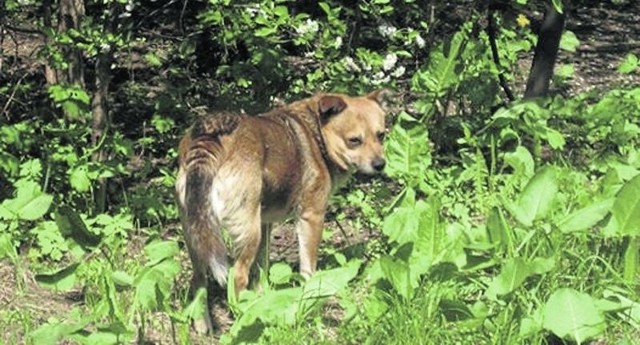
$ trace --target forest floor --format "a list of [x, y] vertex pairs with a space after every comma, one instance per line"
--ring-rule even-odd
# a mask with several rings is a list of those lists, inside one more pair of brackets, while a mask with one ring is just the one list
[[[551, 88], [556, 92], [568, 95], [586, 91], [603, 92], [615, 86], [640, 85], [640, 73], [624, 75], [616, 72], [618, 66], [628, 53], [633, 53], [640, 57], [640, 1], [630, 1], [624, 8], [613, 7], [607, 2], [593, 2], [593, 5], [583, 6], [573, 11], [567, 20], [567, 28], [575, 33], [581, 44], [574, 53], [562, 52], [559, 57], [559, 64], [573, 64], [575, 71], [573, 78]], [[5, 310], [5, 317], [15, 311], [16, 318], [24, 315], [18, 312], [25, 309], [35, 310], [40, 324], [52, 317], [63, 318], [74, 307], [80, 304], [77, 291], [61, 294], [40, 286], [28, 267], [28, 259], [24, 258], [22, 265], [15, 266], [7, 261], [0, 261], [0, 310]], [[272, 243], [273, 249], [272, 260], [284, 259], [294, 264], [297, 260], [297, 245], [291, 224], [286, 224], [274, 231]], [[36, 59], [36, 51], [40, 48], [39, 37], [29, 34], [19, 34], [10, 39], [3, 39], [2, 47], [5, 57], [13, 54]], [[326, 226], [334, 229], [334, 235], [323, 245], [341, 248], [364, 241], [373, 234], [370, 229], [358, 229], [348, 228], [341, 230], [334, 220], [329, 219]], [[3, 343], [23, 343], [24, 334], [34, 330], [24, 327], [34, 323], [29, 320], [13, 320], [0, 338]], [[172, 343], [172, 337], [167, 334], [146, 334], [144, 343], [149, 344]], [[521, 65], [523, 75], [527, 75], [530, 58], [524, 58]], [[21, 67], [33, 73], [37, 73], [38, 65]], [[188, 268], [188, 261], [185, 254], [184, 266]], [[158, 322], [170, 322], [162, 320], [163, 316], [159, 316]], [[521, 95], [524, 90], [514, 90]]]

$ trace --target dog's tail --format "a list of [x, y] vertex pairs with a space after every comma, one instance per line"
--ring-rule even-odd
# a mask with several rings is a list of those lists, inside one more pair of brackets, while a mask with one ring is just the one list
[[182, 164], [185, 176], [183, 205], [185, 238], [188, 244], [195, 274], [206, 277], [207, 267], [217, 282], [222, 286], [226, 286], [228, 269], [228, 252], [221, 232], [220, 215], [215, 215], [215, 209], [214, 182], [220, 162], [224, 154], [224, 149], [220, 142], [220, 137], [233, 131], [237, 125], [237, 118], [232, 115], [224, 115], [202, 119], [195, 124], [191, 131], [187, 150], [183, 157]]

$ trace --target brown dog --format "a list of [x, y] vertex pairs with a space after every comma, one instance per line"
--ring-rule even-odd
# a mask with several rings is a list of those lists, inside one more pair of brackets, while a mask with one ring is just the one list
[[[229, 233], [234, 245], [234, 282], [237, 293], [246, 288], [249, 281], [249, 272], [260, 250], [267, 250], [269, 234], [261, 224], [269, 224], [289, 216], [296, 216], [301, 273], [307, 277], [315, 271], [325, 212], [330, 194], [337, 182], [355, 171], [370, 174], [381, 172], [385, 165], [382, 143], [385, 131], [383, 99], [388, 94], [388, 90], [379, 90], [361, 98], [338, 94], [321, 94], [289, 104], [257, 116], [225, 113], [208, 116], [197, 121], [180, 143], [179, 158], [180, 167], [176, 187], [183, 220], [184, 232], [193, 267], [192, 291], [205, 286], [208, 269], [221, 286], [226, 286], [228, 270], [228, 255], [221, 231], [224, 227]], [[206, 328], [212, 330], [212, 322], [208, 308], [205, 316]]]

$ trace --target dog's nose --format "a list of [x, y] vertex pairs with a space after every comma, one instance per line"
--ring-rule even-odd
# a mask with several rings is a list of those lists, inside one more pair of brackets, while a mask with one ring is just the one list
[[376, 171], [381, 172], [384, 168], [386, 163], [384, 159], [382, 158], [376, 158], [378, 159], [374, 159], [372, 163], [372, 166]]

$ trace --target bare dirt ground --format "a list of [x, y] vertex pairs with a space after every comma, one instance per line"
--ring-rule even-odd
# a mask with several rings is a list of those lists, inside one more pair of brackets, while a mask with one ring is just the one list
[[[572, 11], [567, 23], [567, 28], [575, 33], [580, 41], [580, 45], [575, 53], [562, 52], [558, 63], [572, 63], [575, 68], [575, 76], [565, 84], [553, 88], [557, 92], [571, 94], [589, 90], [602, 91], [615, 86], [640, 86], [640, 73], [622, 75], [617, 72], [617, 67], [628, 53], [634, 53], [640, 57], [640, 1], [632, 1], [624, 6], [614, 6], [609, 2], [601, 2], [587, 6], [582, 6]], [[0, 263], [0, 310], [4, 318], [8, 323], [0, 339], [4, 344], [24, 343], [24, 334], [34, 330], [27, 325], [43, 324], [51, 317], [63, 318], [73, 308], [81, 304], [76, 297], [77, 291], [64, 294], [54, 292], [37, 284], [26, 262], [17, 266], [6, 260]], [[35, 59], [37, 51], [41, 46], [41, 38], [36, 35], [23, 33], [2, 40], [2, 56], [1, 63], [14, 56], [31, 57]], [[293, 229], [291, 224], [285, 224], [281, 227], [274, 230], [272, 243], [273, 249], [272, 260], [285, 260], [293, 264], [297, 262], [297, 246]], [[364, 241], [371, 235], [370, 229], [358, 229], [348, 228], [341, 232], [333, 221], [329, 220], [327, 226], [335, 229], [332, 238], [325, 242], [325, 246], [343, 247]], [[173, 338], [168, 335], [150, 333], [145, 336], [144, 343], [149, 344], [173, 343]], [[32, 73], [38, 73], [38, 66], [34, 64], [20, 67]], [[25, 319], [22, 310], [31, 310], [31, 320]], [[167, 323], [166, 317], [158, 314], [158, 322]], [[202, 338], [194, 337], [195, 343], [207, 343]], [[179, 283], [186, 283], [187, 276]], [[189, 265], [185, 257], [185, 266]]]

